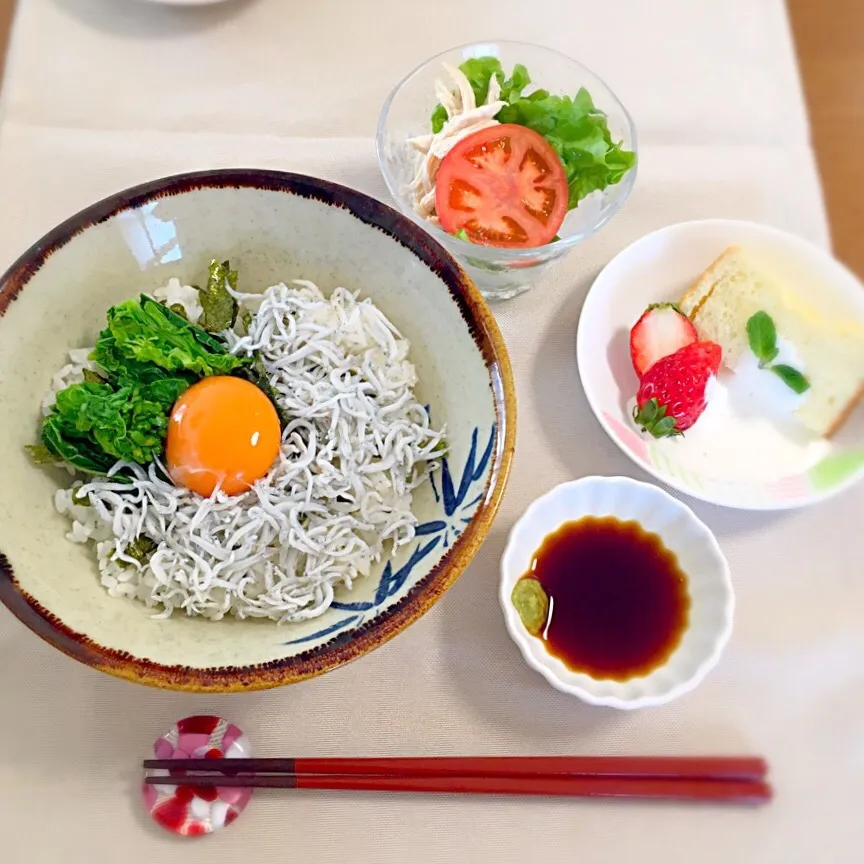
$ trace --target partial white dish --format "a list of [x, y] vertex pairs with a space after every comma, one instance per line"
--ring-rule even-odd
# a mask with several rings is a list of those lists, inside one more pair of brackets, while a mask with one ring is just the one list
[[228, 0], [142, 0], [145, 2], [155, 3], [161, 5], [190, 6], [196, 6], [211, 5], [228, 2]]
[[639, 384], [629, 356], [629, 330], [651, 302], [676, 301], [722, 251], [733, 245], [744, 245], [770, 264], [771, 274], [820, 307], [830, 306], [835, 315], [859, 317], [864, 323], [864, 285], [829, 253], [795, 236], [764, 225], [731, 220], [707, 220], [676, 224], [647, 235], [620, 252], [597, 277], [586, 299], [579, 323], [577, 349], [579, 372], [589, 405], [607, 434], [639, 466], [672, 488], [714, 504], [743, 509], [780, 510], [808, 505], [835, 495], [864, 476], [864, 410], [860, 406], [839, 433], [830, 439], [815, 438], [793, 418], [794, 402], [777, 376], [721, 373], [704, 415], [682, 437], [658, 440], [640, 432], [632, 420], [632, 407]]
[[[732, 632], [734, 597], [728, 564], [711, 530], [686, 506], [658, 487], [623, 477], [594, 477], [563, 483], [533, 502], [513, 527], [501, 563], [500, 600], [509, 634], [519, 647], [526, 662], [543, 675], [552, 686], [592, 704], [623, 709], [633, 709], [664, 704], [694, 689], [717, 662]], [[534, 554], [545, 538], [563, 524], [588, 516], [613, 516], [623, 521], [634, 520], [646, 531], [658, 535], [667, 549], [675, 554], [681, 569], [687, 576], [690, 601], [689, 619], [679, 644], [666, 662], [649, 674], [624, 681], [602, 680], [572, 670], [546, 650], [544, 640], [528, 633], [511, 601], [513, 587], [529, 568]]]

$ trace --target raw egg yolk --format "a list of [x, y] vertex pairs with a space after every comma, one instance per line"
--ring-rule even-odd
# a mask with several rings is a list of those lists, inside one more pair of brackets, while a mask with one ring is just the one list
[[281, 439], [279, 418], [272, 403], [262, 391], [248, 381], [234, 377], [214, 376], [202, 380], [190, 387], [176, 402], [171, 411], [166, 444], [166, 462], [169, 473], [174, 482], [206, 497], [211, 495], [217, 485], [228, 495], [237, 495], [247, 491], [254, 482], [267, 474], [278, 455]]

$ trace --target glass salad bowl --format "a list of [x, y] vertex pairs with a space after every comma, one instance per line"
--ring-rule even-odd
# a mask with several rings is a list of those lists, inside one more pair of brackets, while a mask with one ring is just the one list
[[[498, 58], [505, 76], [510, 76], [517, 64], [524, 66], [532, 79], [521, 94], [527, 98], [540, 88], [552, 96], [574, 96], [584, 87], [597, 109], [605, 113], [611, 141], [623, 150], [637, 154], [637, 133], [627, 110], [603, 81], [579, 63], [555, 50], [527, 43], [502, 41], [469, 43], [434, 56], [408, 74], [389, 95], [380, 114], [377, 132], [377, 152], [381, 170], [391, 194], [402, 212], [422, 226], [456, 258], [489, 301], [512, 298], [528, 289], [540, 278], [546, 267], [594, 234], [615, 215], [629, 195], [637, 176], [635, 164], [614, 183], [590, 193], [568, 212], [553, 242], [533, 248], [507, 248], [479, 245], [446, 232], [436, 221], [431, 221], [416, 211], [411, 185], [422, 157], [408, 140], [432, 133], [432, 115], [439, 101], [435, 85], [438, 80], [448, 88], [454, 87], [443, 64], [457, 67], [471, 58]], [[576, 140], [578, 152], [573, 151], [573, 160], [586, 159], [591, 171], [606, 169]], [[571, 129], [564, 140], [550, 143], [568, 146], [578, 134]]]

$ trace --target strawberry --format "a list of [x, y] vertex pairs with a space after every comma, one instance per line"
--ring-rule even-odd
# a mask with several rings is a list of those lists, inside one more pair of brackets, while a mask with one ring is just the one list
[[707, 383], [711, 377], [717, 374], [722, 360], [722, 350], [720, 346], [710, 341], [692, 343], [657, 361], [642, 379], [636, 398], [637, 404], [633, 414], [635, 423], [657, 438], [680, 434], [691, 427], [706, 408], [705, 392]]
[[632, 363], [637, 374], [640, 378], [659, 360], [698, 340], [697, 331], [688, 317], [674, 303], [660, 303], [650, 305], [630, 331], [630, 350]]

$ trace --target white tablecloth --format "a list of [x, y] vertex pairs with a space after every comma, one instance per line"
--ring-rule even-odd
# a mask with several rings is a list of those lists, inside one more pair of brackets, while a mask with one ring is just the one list
[[[405, 0], [243, 0], [214, 7], [177, 9], [127, 0], [20, 0], [4, 94], [0, 157], [0, 261], [7, 263], [63, 217], [111, 191], [167, 173], [216, 166], [260, 166], [302, 171], [337, 180], [384, 198], [372, 141], [378, 109], [395, 80], [425, 57], [454, 44], [489, 37], [539, 41], [577, 57], [604, 77], [633, 113], [641, 139], [640, 177], [630, 202], [609, 227], [566, 260], [541, 288], [496, 309], [512, 355], [520, 404], [519, 449], [503, 508], [489, 539], [467, 573], [432, 612], [389, 645], [350, 666], [296, 687], [240, 697], [205, 698], [148, 690], [87, 670], [39, 641], [2, 609], [0, 619], [0, 860], [14, 864], [149, 864], [235, 861], [382, 864], [523, 864], [540, 861], [743, 862], [859, 862], [864, 860], [864, 732], [864, 550], [859, 537], [864, 488], [807, 511], [780, 514], [738, 513], [695, 503], [696, 512], [715, 530], [732, 566], [738, 604], [734, 636], [720, 665], [698, 691], [665, 708], [629, 713], [591, 708], [554, 691], [525, 666], [506, 634], [496, 600], [497, 566], [506, 532], [528, 502], [561, 480], [592, 473], [641, 475], [603, 434], [587, 409], [575, 364], [575, 324], [589, 281], [617, 250], [653, 228], [692, 217], [740, 217], [765, 221], [825, 244], [828, 236], [783, 2], [779, 0], [553, 0], [480, 4], [441, 0], [423, 7]], [[136, 792], [137, 765], [156, 735], [181, 715], [204, 710], [232, 717], [253, 737], [259, 755], [756, 752], [768, 756], [778, 799], [764, 810], [642, 804], [303, 793], [260, 794], [233, 828], [204, 840], [177, 841], [147, 821]]]

